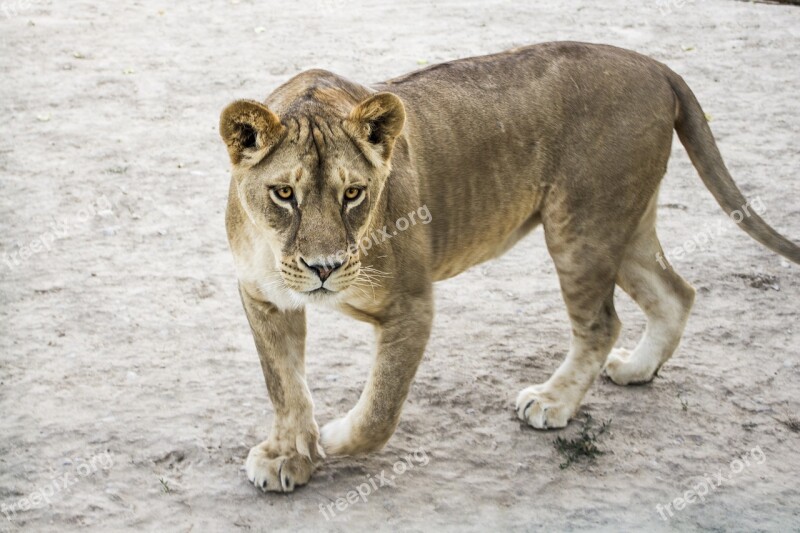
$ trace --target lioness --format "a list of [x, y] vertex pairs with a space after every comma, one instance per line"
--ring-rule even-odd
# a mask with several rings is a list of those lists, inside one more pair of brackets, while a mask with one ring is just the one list
[[[275, 413], [269, 438], [251, 449], [246, 462], [248, 479], [263, 490], [288, 492], [307, 481], [325, 454], [356, 454], [380, 449], [393, 433], [429, 336], [433, 314], [432, 284], [503, 253], [540, 223], [554, 263], [572, 326], [572, 343], [562, 364], [546, 382], [523, 389], [516, 398], [516, 416], [536, 429], [563, 428], [602, 369], [619, 385], [649, 382], [677, 348], [695, 292], [666, 262], [655, 229], [658, 186], [667, 168], [674, 128], [707, 187], [727, 214], [748, 205], [725, 167], [700, 105], [682, 78], [661, 63], [630, 51], [599, 45], [559, 42], [438, 64], [368, 88], [321, 69], [303, 72], [275, 90], [264, 102], [237, 100], [223, 110], [219, 128], [233, 164], [225, 225], [237, 268], [240, 292]], [[345, 416], [318, 429], [304, 369], [305, 304], [325, 303], [376, 326], [378, 352], [360, 400]], [[621, 326], [613, 305], [615, 284], [628, 293], [646, 313], [648, 327], [634, 350], [612, 349]], [[754, 240], [799, 264], [800, 249], [751, 212], [736, 221]], [[430, 214], [429, 223], [396, 225], [396, 221], [424, 207]], [[388, 237], [365, 253], [363, 243], [378, 233]]]

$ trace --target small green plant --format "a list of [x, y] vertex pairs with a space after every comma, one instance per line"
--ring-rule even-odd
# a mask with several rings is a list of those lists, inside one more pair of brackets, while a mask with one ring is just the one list
[[678, 394], [678, 398], [681, 404], [683, 412], [684, 411], [688, 411], [689, 404], [687, 400], [684, 398], [682, 396], [679, 392]]
[[171, 492], [171, 489], [168, 482], [164, 477], [158, 479], [161, 484], [162, 488], [162, 492], [167, 493], [167, 494]]
[[113, 167], [108, 168], [105, 170], [107, 173], [114, 174], [124, 174], [127, 172], [128, 168], [127, 166], [115, 166]]
[[788, 429], [794, 432], [800, 432], [800, 419], [795, 418], [791, 417], [788, 417], [781, 421]]
[[572, 439], [568, 439], [561, 437], [557, 437], [554, 442], [555, 449], [565, 457], [565, 461], [558, 466], [562, 469], [565, 469], [578, 460], [583, 457], [593, 461], [597, 456], [606, 453], [597, 447], [597, 439], [608, 430], [612, 420], [604, 421], [597, 431], [592, 431], [593, 418], [587, 414], [578, 436]]

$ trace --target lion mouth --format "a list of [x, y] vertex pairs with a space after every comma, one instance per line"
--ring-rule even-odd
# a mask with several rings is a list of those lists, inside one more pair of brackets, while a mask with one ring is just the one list
[[335, 291], [330, 290], [321, 286], [316, 289], [307, 292], [307, 294], [318, 295], [330, 294], [334, 292]]

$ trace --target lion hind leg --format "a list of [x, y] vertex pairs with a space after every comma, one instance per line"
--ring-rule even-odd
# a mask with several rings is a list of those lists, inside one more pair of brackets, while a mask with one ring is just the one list
[[624, 245], [612, 237], [598, 236], [585, 237], [555, 223], [545, 229], [546, 240], [557, 270], [562, 292], [572, 327], [572, 339], [566, 358], [546, 382], [523, 389], [517, 397], [516, 412], [518, 417], [535, 429], [563, 428], [577, 411], [587, 391], [601, 372], [605, 361], [617, 338], [621, 325], [614, 308], [614, 295], [617, 258], [621, 256]]
[[645, 383], [651, 381], [661, 367], [673, 354], [679, 343], [694, 300], [695, 290], [676, 273], [666, 259], [655, 231], [655, 206], [653, 206], [628, 246], [619, 269], [616, 282], [637, 304], [647, 316], [646, 329], [640, 341], [633, 351], [618, 348], [612, 351], [606, 363], [605, 372], [613, 382], [622, 385]]

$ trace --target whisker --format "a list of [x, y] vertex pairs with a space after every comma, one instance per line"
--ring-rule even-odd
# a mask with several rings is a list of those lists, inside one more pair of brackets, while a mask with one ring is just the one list
[[363, 272], [363, 271], [359, 274], [362, 276], [366, 279], [377, 282], [383, 281], [384, 277], [385, 278], [389, 276], [378, 275], [370, 272]]
[[[366, 292], [364, 288], [361, 287], [355, 283], [352, 283], [350, 287], [361, 292], [365, 298], [369, 298], [369, 296]], [[374, 295], [373, 298], [374, 300]]]
[[380, 277], [387, 277], [391, 276], [387, 273], [370, 267], [362, 267], [361, 270], [364, 273]]
[[370, 287], [373, 292], [376, 287], [380, 287], [380, 285], [376, 284], [374, 280], [372, 280], [369, 276], [360, 274], [353, 282], [353, 284], [367, 287], [366, 286]]
[[[366, 281], [371, 289], [373, 294], [373, 301], [375, 298], [375, 293], [376, 283], [366, 275], [362, 276], [364, 277], [359, 276], [354, 283], [354, 285], [359, 285], [361, 281]], [[378, 287], [380, 288], [381, 287], [378, 283]]]
[[370, 271], [369, 269], [362, 269], [361, 268], [360, 273], [366, 276], [379, 278], [388, 277], [388, 275], [383, 273]]
[[365, 287], [370, 287], [374, 292], [375, 288], [375, 282], [372, 280], [366, 277], [362, 277], [354, 281], [354, 283], [359, 284]]

